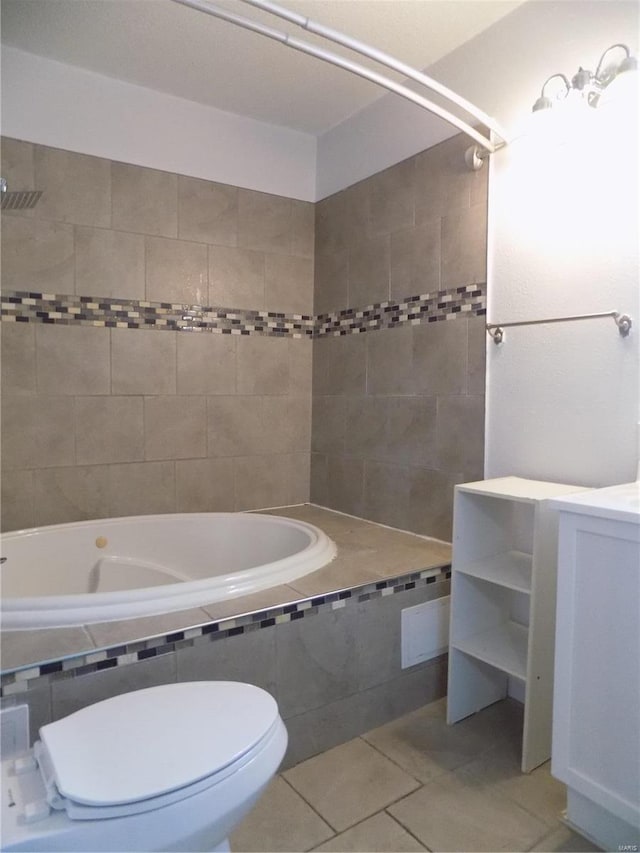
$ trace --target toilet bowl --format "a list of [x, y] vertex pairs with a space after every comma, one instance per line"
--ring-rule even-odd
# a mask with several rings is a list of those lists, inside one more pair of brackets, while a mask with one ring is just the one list
[[228, 835], [249, 811], [278, 768], [286, 750], [287, 734], [274, 699], [260, 687], [234, 682], [189, 682], [142, 689], [98, 702], [40, 729], [40, 739], [26, 755], [2, 762], [2, 851], [229, 851]]

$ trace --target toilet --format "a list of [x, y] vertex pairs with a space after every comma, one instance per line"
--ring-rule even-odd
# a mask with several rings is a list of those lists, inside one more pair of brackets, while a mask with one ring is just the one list
[[134, 691], [93, 704], [40, 729], [40, 739], [27, 754], [2, 762], [2, 851], [204, 851], [229, 851], [228, 834], [248, 813], [280, 765], [287, 746], [287, 733], [274, 699], [261, 688], [241, 683], [204, 681], [164, 685]]

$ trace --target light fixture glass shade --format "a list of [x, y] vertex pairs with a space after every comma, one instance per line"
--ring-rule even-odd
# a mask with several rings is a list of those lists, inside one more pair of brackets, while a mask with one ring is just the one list
[[532, 108], [532, 112], [536, 112], [541, 110], [550, 109], [553, 107], [553, 101], [548, 97], [541, 95], [534, 104]]
[[616, 76], [604, 90], [600, 96], [598, 103], [599, 108], [610, 106], [615, 103], [624, 104], [629, 108], [637, 108], [640, 94], [638, 83], [638, 74], [636, 60], [629, 56], [628, 62], [622, 64], [628, 66], [620, 70]]

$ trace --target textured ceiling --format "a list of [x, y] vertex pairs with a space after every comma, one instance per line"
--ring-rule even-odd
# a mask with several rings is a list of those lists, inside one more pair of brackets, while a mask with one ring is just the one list
[[[272, 41], [167, 0], [2, 0], [2, 42], [20, 49], [112, 77], [267, 122], [319, 135], [352, 115], [383, 94], [383, 90], [373, 84]], [[289, 8], [383, 50], [422, 70], [515, 9], [524, 0], [287, 0], [283, 2]], [[218, 0], [218, 5], [286, 31], [309, 42], [321, 43], [316, 37], [275, 17], [264, 14], [237, 0]], [[332, 51], [350, 55], [338, 46], [324, 43]], [[351, 57], [367, 65], [367, 60], [350, 53]]]

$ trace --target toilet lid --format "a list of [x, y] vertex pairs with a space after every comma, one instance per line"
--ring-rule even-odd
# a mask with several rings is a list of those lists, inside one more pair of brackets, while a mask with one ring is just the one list
[[255, 686], [234, 682], [190, 682], [152, 687], [117, 696], [94, 704], [40, 729], [40, 736], [53, 768], [57, 790], [66, 798], [84, 804], [102, 806], [130, 803], [157, 796], [184, 787], [213, 774], [237, 760], [251, 750], [271, 729], [278, 717], [277, 703], [267, 692]]

